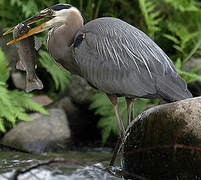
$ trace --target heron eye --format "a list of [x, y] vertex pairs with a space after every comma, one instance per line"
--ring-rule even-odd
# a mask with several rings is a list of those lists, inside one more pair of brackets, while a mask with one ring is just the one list
[[50, 15], [54, 14], [52, 13], [54, 12], [50, 9], [48, 9], [47, 13]]

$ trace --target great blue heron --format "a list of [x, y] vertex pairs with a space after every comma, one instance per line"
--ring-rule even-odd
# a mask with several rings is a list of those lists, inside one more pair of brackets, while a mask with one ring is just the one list
[[[32, 29], [26, 34], [10, 42], [10, 44], [34, 34], [38, 33], [51, 28], [47, 37], [47, 48], [51, 55], [57, 63], [72, 73], [79, 75], [87, 80], [90, 84], [106, 93], [113, 105], [118, 124], [120, 137], [124, 137], [125, 133], [125, 129], [118, 112], [118, 108], [117, 97], [122, 96], [126, 97], [129, 120], [131, 117], [131, 108], [134, 98], [161, 98], [166, 101], [170, 102], [192, 97], [191, 93], [188, 91], [187, 86], [183, 79], [179, 76], [171, 60], [156, 43], [155, 43], [143, 32], [129, 24], [119, 19], [110, 17], [105, 17], [96, 19], [84, 24], [83, 18], [79, 10], [71, 5], [67, 4], [58, 4], [42, 10], [41, 12], [23, 22], [27, 25], [42, 19], [46, 18], [50, 20]], [[7, 32], [12, 32], [12, 29]]]

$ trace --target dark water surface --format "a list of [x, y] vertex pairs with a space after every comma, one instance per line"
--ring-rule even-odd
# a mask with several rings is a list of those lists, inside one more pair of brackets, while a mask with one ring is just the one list
[[[6, 180], [11, 179], [14, 173], [17, 169], [24, 170], [39, 164], [45, 163], [45, 162], [50, 164], [46, 165], [42, 165], [39, 167], [33, 169], [28, 172], [18, 176], [18, 180], [120, 180], [121, 178], [116, 177], [108, 173], [105, 169], [109, 163], [112, 154], [108, 152], [101, 151], [93, 152], [74, 152], [60, 153], [32, 154], [26, 153], [12, 152], [0, 151], [0, 180]], [[52, 160], [57, 160], [57, 163], [51, 163]]]

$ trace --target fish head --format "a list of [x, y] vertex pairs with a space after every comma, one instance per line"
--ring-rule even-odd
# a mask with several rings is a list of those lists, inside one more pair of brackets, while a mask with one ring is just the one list
[[31, 29], [30, 26], [28, 26], [22, 23], [19, 23], [18, 25], [14, 27], [13, 33], [13, 37], [16, 38], [17, 38], [25, 34]]
[[[49, 29], [55, 26], [59, 26], [63, 24], [65, 20], [69, 17], [70, 11], [75, 9], [74, 7], [68, 4], [56, 4], [56, 5], [49, 7], [41, 11], [37, 14], [22, 22], [23, 24], [28, 25], [32, 24], [43, 19], [48, 19], [48, 21], [41, 24], [31, 29], [26, 33], [18, 37], [7, 43], [7, 45], [12, 44], [23, 39], [28, 37], [34, 34], [36, 34]], [[13, 31], [14, 28], [12, 28], [3, 34], [5, 35]]]

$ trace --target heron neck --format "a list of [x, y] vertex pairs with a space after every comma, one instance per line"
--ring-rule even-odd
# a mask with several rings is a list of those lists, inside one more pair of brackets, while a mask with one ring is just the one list
[[51, 55], [57, 63], [62, 65], [64, 68], [73, 73], [77, 74], [79, 74], [75, 72], [78, 71], [74, 65], [74, 60], [73, 58], [71, 46], [77, 33], [83, 25], [83, 19], [76, 19], [72, 17], [67, 23], [62, 25], [63, 26], [56, 27], [49, 32], [47, 44], [48, 50], [49, 51]]
[[83, 25], [83, 21], [79, 19], [75, 19], [73, 18], [65, 24], [62, 25], [57, 28], [54, 33], [56, 39], [55, 39], [57, 42], [57, 44], [64, 45], [63, 47], [67, 45], [66, 44], [70, 47], [72, 44], [77, 33]]

